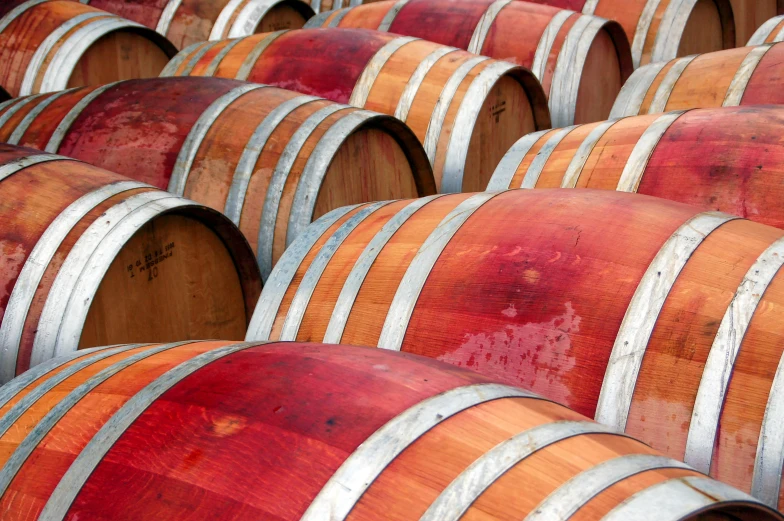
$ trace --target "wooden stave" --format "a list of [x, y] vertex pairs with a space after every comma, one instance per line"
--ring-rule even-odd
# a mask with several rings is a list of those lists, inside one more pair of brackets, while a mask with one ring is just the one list
[[[248, 318], [261, 291], [261, 279], [253, 256], [245, 240], [234, 226], [217, 212], [187, 200], [176, 198], [149, 186], [71, 159], [21, 147], [2, 145], [3, 180], [40, 186], [42, 175], [57, 178], [56, 171], [68, 171], [69, 183], [63, 183], [62, 201], [53, 201], [52, 208], [39, 210], [40, 222], [30, 223], [24, 231], [7, 221], [7, 247], [17, 246], [17, 265], [8, 265], [5, 274], [8, 290], [3, 302], [3, 318], [0, 322], [0, 338], [3, 348], [0, 376], [3, 382], [52, 357], [52, 353], [67, 353], [77, 350], [90, 306], [107, 271], [116, 258], [105, 246], [122, 249], [129, 239], [112, 246], [120, 238], [117, 231], [131, 226], [131, 233], [165, 215], [181, 215], [200, 222], [217, 236], [233, 262], [241, 285], [242, 305]], [[77, 287], [69, 284], [68, 279], [81, 280], [79, 291], [85, 294], [84, 310], [67, 303], [77, 292]], [[115, 227], [104, 230], [95, 227], [102, 218], [117, 219]], [[92, 253], [100, 248], [108, 252], [103, 258], [92, 259]], [[86, 278], [81, 277], [89, 262], [95, 264]], [[87, 230], [96, 237], [92, 241], [85, 239]], [[54, 337], [47, 336], [53, 328], [58, 328]], [[59, 170], [39, 170], [42, 165]], [[9, 207], [3, 212], [16, 212], [15, 207]]]
[[[512, 62], [532, 70], [548, 92], [549, 104], [554, 126], [567, 126], [574, 123], [580, 80], [588, 55], [598, 35], [608, 35], [614, 46], [620, 69], [618, 72], [622, 86], [633, 70], [630, 46], [622, 27], [616, 22], [576, 13], [570, 16], [564, 11], [542, 5], [512, 2], [505, 0], [486, 0], [482, 2], [450, 2], [442, 6], [431, 2], [414, 0], [402, 1], [389, 0], [349, 7], [322, 13], [308, 22], [304, 28], [333, 27], [370, 29], [426, 39], [441, 44], [456, 47], [477, 54]], [[531, 47], [504, 47], [510, 40], [502, 35], [496, 24], [499, 19], [517, 18], [521, 23], [526, 22], [529, 28], [526, 35], [538, 34], [540, 38], [531, 40]], [[552, 31], [556, 33], [549, 45], [544, 45], [545, 35]], [[443, 18], [443, 13], [452, 11], [456, 15]], [[559, 19], [561, 14], [567, 14], [568, 21]], [[442, 25], [432, 23], [437, 17]], [[575, 75], [572, 70], [580, 71]]]
[[[47, 33], [39, 31], [33, 33], [38, 40], [33, 42], [19, 42], [32, 44], [31, 50], [38, 52], [34, 55], [28, 51], [22, 58], [22, 65], [8, 63], [5, 74], [16, 75], [9, 82], [5, 81], [5, 88], [14, 96], [65, 89], [81, 56], [103, 37], [120, 32], [139, 34], [159, 48], [168, 57], [174, 56], [177, 51], [171, 43], [160, 35], [138, 24], [84, 5], [74, 6], [75, 2], [59, 2], [55, 0], [29, 0], [20, 4], [0, 18], [0, 33], [10, 34], [20, 20], [38, 8], [49, 9], [48, 13], [54, 12], [55, 25], [51, 25], [52, 31]], [[60, 22], [57, 15], [47, 4], [66, 4], [66, 11], [73, 11], [78, 16], [71, 16], [67, 12]], [[12, 53], [6, 58], [14, 61], [14, 55], [21, 55], [21, 51], [15, 53], [10, 48], [5, 52]]]
[[[377, 78], [388, 73], [387, 68], [377, 69], [391, 56], [398, 56], [395, 50], [407, 51], [406, 45], [421, 45], [422, 41], [372, 31], [356, 30], [311, 29], [279, 32], [252, 36], [238, 42], [221, 60], [219, 64], [211, 63], [210, 74], [220, 77], [241, 79], [295, 89], [306, 94], [324, 96], [338, 102], [361, 106], [356, 99], [373, 99], [372, 90]], [[530, 72], [510, 64], [498, 73], [494, 72], [486, 77], [481, 74], [485, 68], [500, 68], [504, 62], [485, 60], [468, 70], [457, 69], [449, 79], [459, 81], [461, 93], [470, 80], [472, 86], [487, 85], [478, 91], [480, 95], [501, 79], [511, 77], [522, 87], [527, 98], [533, 123], [537, 128], [549, 126], [549, 112], [546, 108], [544, 91]], [[459, 157], [459, 153], [449, 152], [450, 143], [443, 134], [433, 132], [441, 126], [429, 127], [429, 116], [424, 124], [413, 124], [410, 119], [404, 119], [425, 144], [434, 167], [437, 183], [440, 187], [442, 178], [452, 178], [449, 191], [457, 191], [463, 180], [463, 166], [458, 166], [450, 170], [442, 168], [443, 162]], [[213, 61], [204, 47], [195, 46], [181, 52], [164, 70], [160, 76], [199, 75], [204, 63]], [[319, 48], [311, 50], [311, 54], [326, 57], [341, 55], [342, 74], [334, 75], [335, 66], [315, 62], [312, 67], [307, 58], [286, 53], [297, 51], [301, 46], [292, 44], [302, 39]], [[378, 102], [365, 104], [365, 108], [389, 114], [397, 114], [394, 108], [382, 109], [387, 104], [398, 106], [400, 99], [377, 95]], [[455, 110], [444, 107], [455, 118], [472, 111], [475, 103], [455, 115]], [[429, 104], [418, 117], [423, 117], [426, 113], [435, 117], [436, 110]], [[455, 50], [459, 55], [460, 63], [465, 63], [471, 55]], [[427, 130], [439, 143], [428, 145]], [[455, 120], [447, 116], [441, 121], [448, 126]], [[449, 108], [456, 107], [461, 98], [459, 93]], [[373, 73], [362, 75], [368, 62], [375, 65], [366, 69]], [[417, 63], [410, 63], [412, 70], [403, 82], [408, 81]], [[465, 151], [465, 146], [454, 146], [452, 150]], [[443, 46], [428, 43], [434, 50]], [[275, 66], [258, 66], [261, 61]], [[331, 46], [340, 46], [329, 51], [325, 50]], [[440, 60], [434, 68], [443, 67]], [[327, 82], [332, 86], [329, 90], [324, 86]], [[428, 74], [434, 70], [431, 63]], [[449, 82], [436, 84], [443, 87]], [[457, 165], [465, 165], [457, 159]]]
[[[20, 514], [5, 491], [30, 488], [38, 493], [25, 504], [44, 519], [106, 510], [107, 501], [95, 506], [95, 486], [120, 486], [116, 477], [107, 483], [107, 477], [123, 470], [123, 488], [112, 492], [118, 504], [109, 504], [110, 518], [147, 514], [178, 518], [194, 497], [191, 492], [185, 501], [167, 501], [184, 479], [200, 491], [200, 513], [230, 518], [250, 512], [274, 514], [280, 519], [311, 519], [329, 506], [337, 519], [366, 518], [384, 508], [396, 518], [418, 518], [453, 479], [474, 460], [499, 465], [497, 454], [486, 455], [496, 442], [519, 440], [504, 451], [515, 458], [542, 457], [554, 450], [566, 451], [558, 459], [580, 454], [584, 460], [563, 472], [565, 478], [578, 475], [585, 482], [598, 466], [628, 462], [626, 472], [599, 472], [605, 478], [592, 486], [608, 511], [636, 492], [650, 486], [631, 483], [641, 473], [672, 484], [669, 494], [660, 495], [662, 510], [678, 506], [678, 485], [703, 480], [698, 473], [660, 456], [637, 441], [607, 431], [563, 407], [474, 374], [443, 367], [427, 360], [353, 347], [251, 342], [236, 344], [212, 341], [109, 347], [53, 362], [47, 371], [10, 386], [3, 395], [3, 428], [27, 422], [13, 441], [15, 476], [2, 476], [3, 500], [8, 515]], [[125, 440], [130, 440], [137, 454], [198, 446], [207, 459], [197, 465], [202, 479], [155, 472], [152, 482], [143, 468], [148, 464], [176, 465], [179, 456], [144, 457], [128, 467]], [[223, 472], [221, 458], [237, 459], [219, 446], [258, 442], [259, 425], [284, 426], [291, 442], [281, 445], [274, 459], [267, 458], [268, 451], [245, 449], [239, 457], [257, 471]], [[739, 519], [781, 519], [777, 514], [733, 491], [729, 501], [706, 499], [682, 513], [690, 518], [703, 508], [720, 516], [740, 509]], [[156, 419], [156, 431], [182, 441], [165, 444], [139, 444], [139, 436]], [[592, 495], [577, 488], [552, 510], [541, 505], [546, 513], [570, 507], [577, 511]], [[536, 478], [529, 480], [529, 502], [535, 503], [561, 482], [560, 472], [555, 483], [537, 491]], [[187, 420], [168, 433], [159, 417], [173, 409]], [[453, 446], [452, 465], [428, 465], [426, 453], [446, 452]], [[519, 481], [526, 464], [533, 470], [541, 463], [512, 460], [509, 476]], [[109, 407], [87, 407], [91, 394], [104, 393], [115, 398]], [[618, 497], [603, 497], [602, 489], [613, 483], [624, 484], [630, 482]], [[92, 420], [80, 439], [68, 426], [86, 416]], [[295, 483], [304, 491], [283, 501], [270, 499]], [[66, 430], [61, 436], [74, 441], [64, 449], [50, 447], [54, 433]], [[433, 474], [424, 490], [415, 469], [430, 466]], [[383, 432], [394, 432], [400, 442], [380, 453], [370, 449], [390, 444]], [[340, 399], [311, 400], [331, 388], [341, 388]], [[446, 503], [450, 517], [457, 517], [459, 504], [454, 497]], [[327, 421], [300, 421], [296, 412], [313, 409], [307, 414]], [[202, 421], [216, 435], [194, 436]], [[292, 435], [314, 441], [307, 445], [293, 445]], [[289, 386], [280, 387], [283, 382], [299, 382], [293, 397]], [[498, 488], [491, 485], [484, 493], [498, 497]], [[54, 394], [69, 383], [74, 392]], [[334, 487], [345, 481], [358, 483], [356, 487]], [[501, 413], [507, 413], [502, 426], [494, 427]], [[482, 488], [460, 496], [478, 495], [482, 502]], [[227, 388], [225, 373], [236, 374]], [[54, 475], [41, 480], [40, 468]], [[228, 401], [246, 404], [242, 412]], [[400, 473], [416, 483], [399, 482]], [[416, 485], [421, 494], [405, 494]], [[33, 465], [35, 461], [50, 461], [49, 466]], [[155, 495], [160, 486], [172, 492]], [[514, 488], [499, 493], [511, 498]], [[276, 414], [284, 408], [289, 413], [282, 418]], [[307, 389], [310, 400], [300, 398]], [[408, 435], [407, 423], [416, 428]], [[136, 503], [130, 511], [124, 503]]]
[[[777, 96], [778, 91], [773, 84], [778, 78], [775, 74], [782, 55], [784, 47], [775, 43], [734, 49], [681, 58], [665, 63], [648, 65], [635, 71], [619, 94], [610, 116], [615, 118], [646, 113], [655, 113], [679, 109], [725, 107], [760, 104], [781, 104], [784, 98]], [[710, 82], [696, 81], [698, 77], [704, 78], [705, 74], [714, 74]]]
[[[636, 250], [661, 244], [677, 225], [663, 216], [684, 211], [675, 221], [688, 222], [700, 210], [677, 203], [626, 194], [599, 195], [601, 191], [547, 190], [530, 195], [517, 191], [483, 195], [486, 205], [484, 221], [472, 216], [445, 248], [423, 243], [448, 232], [432, 232], [440, 222], [447, 223], [468, 211], [467, 194], [443, 196], [424, 205], [442, 204], [420, 218], [395, 224], [390, 242], [373, 245], [372, 268], [359, 268], [358, 250], [371, 251], [369, 242], [392, 217], [381, 210], [372, 224], [360, 223], [331, 257], [319, 280], [305, 274], [346, 217], [313, 229], [316, 238], [308, 244], [295, 244], [270, 277], [270, 285], [264, 290], [249, 330], [248, 339], [310, 339], [383, 347], [418, 354], [465, 366], [511, 383], [521, 384], [592, 417], [596, 401], [587, 395], [600, 392], [612, 343], [621, 337], [618, 329], [628, 306], [617, 301], [630, 302], [634, 289], [612, 283], [607, 296], [596, 296], [603, 286], [586, 263], [588, 252], [569, 253], [569, 249], [586, 240], [586, 216], [601, 209], [621, 224], [640, 217], [620, 211], [622, 201], [635, 202], [635, 213], [650, 203], [649, 221], [641, 227], [645, 234], [662, 233], [661, 238], [620, 231], [617, 226], [609, 233], [605, 224], [596, 229], [603, 240], [625, 245], [623, 262], [604, 268], [633, 287], [642, 276], [624, 271], [635, 262], [646, 270], [655, 252], [645, 253], [645, 260], [627, 258], [643, 254]], [[688, 330], [700, 331], [702, 357], [706, 356], [725, 311], [755, 259], [784, 232], [724, 214], [706, 212], [703, 221], [721, 216], [703, 249], [681, 258], [688, 261], [662, 300], [664, 307], [652, 316], [652, 332], [635, 393], [618, 393], [630, 400], [627, 432], [677, 460], [683, 458], [694, 394], [676, 409], [650, 404], [673, 390], [655, 388], [657, 375], [680, 374], [686, 396], [697, 391], [703, 374], [699, 360], [684, 369], [684, 359], [672, 356], [662, 360], [662, 353], [685, 345]], [[727, 413], [718, 415], [719, 434], [710, 469], [711, 474], [744, 490], [752, 489], [773, 506], [779, 501], [780, 486], [771, 489], [769, 478], [777, 475], [761, 460], [753, 477], [757, 435], [765, 418], [766, 390], [772, 384], [780, 356], [762, 354], [761, 327], [771, 335], [780, 290], [778, 283], [762, 298], [740, 352], [724, 402]], [[553, 216], [544, 216], [558, 200], [566, 207], [583, 198], [586, 210], [562, 222], [565, 229], [574, 229], [575, 220], [581, 222], [582, 240], [573, 232], [526, 254], [504, 242], [504, 234], [512, 234], [497, 223], [515, 222], [515, 233], [525, 234], [527, 243], [546, 240], [545, 228], [527, 227], [529, 218], [553, 227]], [[695, 300], [688, 305], [696, 306], [694, 324], [680, 324], [687, 299], [711, 293], [699, 273], [700, 266], [715, 279], [721, 272], [722, 296], [707, 297], [717, 304], [709, 310]], [[422, 256], [428, 250], [438, 258], [433, 268], [413, 268], [410, 260], [418, 246]], [[742, 450], [736, 447], [735, 432], [744, 427], [753, 430]], [[521, 355], [532, 358], [538, 341], [547, 363], [517, 361]], [[504, 293], [487, 311], [477, 310], [479, 302], [496, 293]], [[736, 386], [757, 386], [754, 402], [746, 401]], [[765, 454], [784, 454], [784, 443], [772, 442]], [[393, 342], [383, 331], [392, 326], [403, 329]], [[564, 253], [567, 270], [550, 266], [548, 258], [558, 263]], [[717, 248], [731, 258], [732, 262], [712, 258]], [[515, 197], [525, 201], [516, 210], [507, 207]], [[435, 348], [435, 344], [463, 346], [455, 350]], [[559, 269], [557, 277], [548, 278], [545, 269]], [[616, 201], [612, 211], [597, 201]], [[568, 263], [582, 257], [581, 269]], [[479, 264], [471, 257], [486, 250]], [[344, 325], [334, 336], [333, 321]], [[663, 421], [657, 417], [673, 413], [673, 420]], [[518, 256], [517, 261], [505, 259], [510, 252]], [[535, 376], [539, 370], [546, 371], [547, 378]], [[487, 282], [495, 276], [498, 287]], [[301, 296], [313, 295], [303, 304]], [[553, 340], [546, 336], [553, 327]], [[405, 310], [402, 316], [391, 309]]]
[[[364, 119], [347, 134], [343, 135], [336, 152], [353, 133], [376, 129], [389, 135], [399, 146], [409, 163], [419, 195], [434, 194], [435, 186], [430, 165], [418, 140], [406, 126], [392, 117], [352, 108], [271, 87], [269, 96], [263, 89], [250, 90], [231, 102], [223, 112], [218, 111], [204, 122], [206, 129], [190, 146], [194, 153], [190, 168], [179, 168], [177, 162], [186, 148], [188, 136], [201, 118], [224, 97], [239, 89], [255, 88], [250, 84], [225, 79], [177, 78], [120, 82], [108, 88], [82, 89], [63, 93], [30, 121], [34, 109], [59, 95], [54, 94], [41, 97], [19, 110], [8, 121], [0, 115], [0, 136], [9, 142], [65, 154], [197, 200], [229, 215], [249, 237], [265, 278], [286, 244], [294, 239], [294, 232], [312, 220], [318, 197], [312, 197], [307, 204], [281, 206], [278, 213], [267, 218], [259, 212], [257, 221], [243, 215], [244, 201], [251, 201], [254, 191], [263, 199], [267, 186], [253, 183], [253, 175], [269, 154], [279, 154], [265, 137], [263, 150], [255, 157], [249, 153], [248, 183], [234, 191], [233, 179], [239, 179], [240, 164], [252, 139], [259, 139], [249, 130], [235, 142], [229, 136], [224, 140], [209, 129], [224, 127], [238, 109], [232, 107], [249, 103], [248, 96], [259, 103], [256, 120], [246, 119], [253, 125], [262, 125], [275, 109], [276, 99], [282, 100], [280, 104], [301, 101], [268, 128], [283, 144], [290, 143], [294, 131], [305, 123], [307, 114], [300, 116], [297, 109], [313, 102], [342, 109], [340, 120], [319, 123], [316, 129], [322, 136], [317, 143], [328, 144], [326, 133], [354, 113], [361, 113]], [[305, 195], [304, 185], [316, 179], [322, 186], [328, 164], [303, 177], [305, 164], [295, 163], [282, 172], [288, 180], [285, 191]], [[218, 192], [208, 189], [195, 173], [217, 169], [211, 162], [224, 160], [227, 178]], [[277, 228], [278, 222], [289, 222], [288, 226], [270, 236], [277, 238], [282, 232], [287, 240], [282, 245], [258, 240], [260, 226]], [[156, 125], [156, 132], [135, 133], [128, 117], [142, 125], [146, 120]], [[311, 149], [292, 149], [299, 163], [316, 156]], [[0, 107], [5, 117], [26, 100], [20, 99]], [[278, 135], [284, 124], [294, 124], [291, 135]], [[85, 91], [101, 94], [85, 105]], [[112, 106], [112, 118], [105, 117], [104, 108]], [[234, 211], [229, 211], [229, 201], [236, 201]], [[69, 117], [73, 123], [63, 126], [62, 120]], [[273, 157], [272, 167], [283, 162]], [[179, 105], [168, 100], [181, 99]], [[197, 102], [202, 110], [193, 110]], [[400, 189], [399, 197], [408, 193]], [[53, 111], [55, 118], [46, 118]], [[124, 123], [115, 126], [115, 119]]]

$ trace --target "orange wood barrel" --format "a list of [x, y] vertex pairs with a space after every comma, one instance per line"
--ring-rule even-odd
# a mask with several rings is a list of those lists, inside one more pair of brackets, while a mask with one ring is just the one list
[[784, 229], [784, 143], [781, 138], [784, 121], [784, 106], [751, 106], [720, 109], [694, 109], [663, 114], [632, 116], [607, 122], [539, 132], [524, 137], [515, 144], [500, 164], [487, 188], [492, 191], [513, 188], [590, 188], [636, 192], [733, 214]]
[[635, 66], [665, 61], [681, 56], [732, 48], [736, 45], [735, 18], [730, 0], [528, 0], [615, 20], [622, 25], [632, 45], [632, 53]]
[[4, 382], [52, 357], [93, 346], [132, 341], [166, 341], [191, 337], [235, 338], [243, 336], [261, 288], [261, 280], [252, 252], [238, 230], [222, 214], [193, 202], [93, 166], [64, 157], [2, 144], [0, 148], [0, 301], [0, 381]]
[[435, 194], [435, 183], [425, 152], [415, 136], [402, 122], [388, 116], [281, 89], [219, 78], [168, 78], [164, 79], [131, 80], [97, 88], [91, 87], [13, 100], [0, 107], [0, 140], [73, 157], [189, 198], [225, 213], [244, 233], [254, 250], [265, 278], [285, 248], [309, 222], [331, 210], [351, 204], [395, 198], [407, 198]]
[[219, 520], [272, 519], [282, 521], [347, 520], [544, 520], [625, 521], [646, 519], [704, 521], [781, 521], [783, 517], [746, 494], [707, 477], [633, 439], [618, 434], [566, 408], [521, 389], [419, 357], [355, 347], [316, 344], [203, 341], [101, 348], [54, 360], [13, 381], [0, 391], [0, 437], [6, 450], [1, 454], [0, 495], [4, 520], [115, 520], [164, 519]]
[[753, 46], [784, 41], [784, 15], [778, 15], [780, 16], [772, 17], [759, 27], [750, 38], [747, 45]]
[[152, 29], [165, 36], [180, 50], [197, 42], [246, 36], [260, 32], [301, 28], [307, 20], [315, 14], [312, 8], [301, 0], [80, 0], [81, 2], [132, 20]]
[[648, 196], [609, 191], [553, 189], [458, 194], [345, 209], [313, 223], [283, 255], [266, 284], [248, 330], [248, 339], [313, 341], [372, 346], [435, 358], [532, 390], [651, 445], [655, 449], [756, 496], [772, 506], [781, 505], [781, 470], [784, 465], [784, 375], [784, 271], [784, 231], [737, 217]]
[[423, 143], [433, 168], [438, 188], [442, 193], [483, 190], [504, 152], [520, 137], [541, 128], [550, 128], [550, 119], [544, 90], [531, 72], [513, 64], [478, 56], [424, 40], [367, 30], [330, 28], [282, 31], [236, 40], [199, 44], [181, 52], [167, 66], [161, 76], [214, 76], [246, 80], [294, 90], [394, 116], [405, 122]]
[[736, 24], [736, 46], [741, 47], [745, 45], [758, 45], [753, 44], [749, 41], [756, 32], [777, 15], [784, 14], [784, 1], [780, 0], [731, 0]]
[[651, 64], [637, 69], [623, 87], [611, 111], [611, 118], [643, 114], [650, 114], [694, 108], [729, 107], [743, 105], [784, 104], [784, 91], [781, 87], [784, 77], [784, 43], [779, 43], [734, 49], [680, 58], [664, 63]]
[[77, 2], [66, 0], [10, 0], [0, 4], [0, 83], [11, 95], [16, 96], [55, 91], [71, 87], [103, 84], [118, 80], [157, 76], [176, 51], [173, 45], [156, 32], [131, 21]]
[[555, 127], [606, 120], [619, 91], [633, 70], [630, 47], [622, 27], [616, 22], [549, 6], [511, 0], [388, 0], [322, 13], [311, 19], [305, 27], [365, 28], [416, 37], [466, 50], [473, 53], [516, 63], [532, 70], [548, 94], [552, 123]]

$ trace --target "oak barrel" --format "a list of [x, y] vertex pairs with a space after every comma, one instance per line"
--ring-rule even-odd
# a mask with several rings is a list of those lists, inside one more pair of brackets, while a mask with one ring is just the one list
[[355, 347], [294, 343], [236, 343], [205, 341], [101, 348], [52, 361], [13, 381], [0, 392], [0, 436], [6, 448], [0, 458], [6, 473], [0, 483], [0, 501], [6, 521], [34, 519], [102, 520], [175, 519], [204, 520], [276, 519], [282, 521], [346, 520], [553, 519], [628, 521], [636, 519], [781, 521], [781, 516], [744, 493], [713, 480], [635, 440], [613, 432], [560, 405], [476, 374], [419, 357]]
[[774, 507], [779, 502], [784, 451], [781, 423], [784, 416], [784, 361], [784, 271], [784, 230], [658, 198], [610, 191], [553, 189], [458, 194], [335, 211], [312, 224], [284, 254], [266, 284], [248, 331], [247, 339], [315, 341], [373, 346], [436, 358], [532, 390], [651, 445], [655, 449], [752, 494]]
[[743, 105], [784, 104], [784, 91], [781, 87], [784, 77], [784, 43], [746, 47], [680, 58], [664, 63], [651, 64], [637, 69], [627, 81], [614, 104], [610, 117], [614, 118], [642, 114], [650, 114], [694, 108], [729, 107]]
[[781, 130], [784, 126], [784, 106], [751, 106], [720, 109], [694, 109], [663, 114], [632, 116], [607, 122], [539, 132], [522, 138], [513, 146], [496, 171], [487, 188], [492, 191], [513, 188], [591, 188], [636, 192], [694, 205], [703, 209], [726, 212], [784, 229], [784, 142], [781, 138]]
[[197, 335], [215, 338], [235, 338], [243, 336], [262, 285], [252, 252], [239, 231], [224, 217], [213, 210], [146, 185], [72, 159], [0, 143], [0, 288], [0, 381], [5, 381], [56, 356], [83, 348], [112, 343], [140, 341], [165, 341]]
[[730, 0], [527, 0], [534, 2], [569, 9], [618, 21], [623, 27], [632, 45], [632, 54], [635, 66], [670, 60], [677, 57], [732, 48], [736, 46], [735, 18]]
[[169, 39], [179, 50], [198, 42], [245, 36], [260, 32], [299, 28], [315, 14], [312, 8], [301, 0], [85, 0], [79, 0], [94, 7], [117, 14], [155, 30]]
[[759, 27], [750, 38], [747, 45], [750, 46], [755, 46], [770, 43], [780, 42], [784, 41], [784, 15], [780, 15], [775, 17], [772, 17]]
[[277, 88], [218, 78], [168, 78], [127, 81], [96, 88], [84, 88], [11, 101], [0, 107], [0, 140], [70, 156], [189, 198], [225, 213], [240, 227], [256, 253], [264, 278], [285, 248], [308, 223], [334, 208], [370, 201], [435, 194], [435, 183], [425, 152], [415, 136], [404, 124], [392, 117]]
[[13, 97], [60, 90], [70, 87], [103, 84], [118, 80], [157, 76], [177, 50], [170, 42], [156, 32], [136, 23], [81, 3], [67, 0], [9, 0], [0, 4], [0, 83]]
[[552, 124], [557, 127], [606, 120], [619, 91], [633, 70], [630, 47], [622, 27], [616, 22], [549, 6], [511, 0], [388, 0], [322, 13], [309, 21], [305, 27], [330, 27], [374, 29], [420, 38], [466, 50], [476, 54], [509, 61], [531, 69], [540, 81], [548, 95]]
[[432, 165], [438, 188], [442, 193], [483, 190], [503, 154], [519, 137], [541, 128], [551, 128], [545, 93], [531, 72], [517, 65], [478, 56], [424, 40], [367, 30], [330, 28], [282, 31], [235, 40], [200, 44], [180, 52], [167, 66], [161, 76], [219, 76], [278, 86], [395, 116], [405, 122], [422, 142]]

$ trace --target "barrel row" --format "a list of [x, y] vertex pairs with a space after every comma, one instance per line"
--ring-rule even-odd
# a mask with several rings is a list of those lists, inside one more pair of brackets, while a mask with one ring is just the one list
[[551, 127], [545, 92], [531, 72], [513, 64], [475, 55], [420, 39], [357, 29], [330, 28], [282, 31], [228, 41], [197, 44], [181, 52], [167, 66], [161, 76], [212, 76], [244, 80], [291, 89], [397, 117], [408, 125], [423, 144], [432, 165], [438, 189], [441, 193], [483, 190], [502, 156], [519, 137], [539, 129]]
[[13, 381], [0, 392], [0, 438], [9, 449], [0, 457], [5, 472], [0, 478], [0, 502], [7, 520], [38, 518], [52, 520], [92, 517], [121, 520], [145, 518], [176, 519], [192, 516], [193, 500], [198, 497], [199, 518], [273, 517], [280, 520], [363, 519], [562, 519], [578, 517], [611, 521], [647, 518], [653, 503], [661, 519], [772, 520], [782, 517], [744, 493], [717, 482], [635, 441], [526, 391], [422, 359], [355, 347], [276, 343], [232, 343], [212, 341], [100, 348], [50, 362]]
[[248, 330], [248, 339], [314, 341], [371, 346], [437, 358], [532, 390], [642, 441], [721, 480], [748, 491], [773, 507], [780, 503], [784, 442], [780, 432], [784, 329], [779, 318], [784, 300], [784, 280], [778, 273], [784, 258], [784, 231], [718, 212], [701, 212], [691, 206], [633, 194], [594, 190], [514, 191], [449, 195], [334, 211], [311, 225], [281, 258], [264, 289]]
[[436, 2], [428, 0], [388, 0], [322, 13], [310, 20], [305, 27], [365, 28], [416, 37], [466, 50], [472, 53], [510, 61], [532, 70], [548, 94], [553, 126], [557, 127], [605, 120], [620, 89], [633, 70], [629, 43], [619, 23], [548, 6], [510, 0], [453, 0]]
[[610, 114], [611, 118], [641, 114], [650, 114], [692, 108], [729, 107], [741, 105], [772, 104], [784, 103], [784, 92], [780, 87], [782, 79], [781, 71], [784, 60], [784, 44], [767, 44], [754, 47], [747, 47], [684, 57], [667, 62], [653, 64], [637, 69], [622, 88]]
[[780, 15], [769, 19], [757, 29], [747, 43], [748, 46], [754, 46], [784, 41], [784, 15]]
[[157, 76], [169, 60], [177, 52], [173, 45], [154, 31], [124, 18], [70, 0], [30, 0], [23, 2], [9, 2], [0, 8], [0, 84], [13, 96], [55, 91], [85, 85], [98, 85], [121, 79]]
[[216, 338], [242, 337], [261, 289], [261, 281], [252, 252], [237, 229], [217, 212], [150, 186], [68, 158], [3, 144], [0, 148], [0, 238], [4, 258], [0, 268], [0, 287], [7, 288], [0, 303], [0, 381], [5, 382], [45, 360], [86, 347], [150, 338], [169, 339], [205, 336]]
[[310, 221], [337, 207], [390, 198], [406, 198], [435, 193], [435, 184], [428, 160], [418, 140], [405, 125], [392, 117], [277, 88], [230, 80], [203, 78], [173, 78], [125, 81], [100, 87], [87, 87], [14, 100], [0, 106], [0, 140], [73, 157], [197, 201], [224, 213], [242, 230], [255, 252], [265, 279], [283, 251]]

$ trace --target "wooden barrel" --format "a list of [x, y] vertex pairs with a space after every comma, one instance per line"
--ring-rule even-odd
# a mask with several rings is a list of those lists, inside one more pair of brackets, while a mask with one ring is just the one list
[[315, 14], [312, 8], [301, 0], [79, 0], [82, 2], [129, 19], [155, 30], [169, 39], [180, 50], [192, 44], [209, 40], [216, 40], [246, 36], [260, 32], [301, 28], [307, 20]]
[[238, 230], [227, 219], [215, 211], [150, 186], [68, 158], [19, 147], [0, 144], [0, 288], [0, 378], [2, 382], [54, 357], [83, 348], [110, 343], [141, 341], [170, 341], [195, 335], [216, 338], [237, 338], [243, 335], [261, 289], [261, 280], [251, 251]]
[[437, 185], [441, 192], [477, 191], [483, 189], [506, 150], [520, 137], [537, 129], [550, 128], [550, 119], [544, 90], [531, 72], [513, 64], [478, 56], [424, 40], [367, 30], [330, 28], [282, 31], [235, 40], [200, 44], [183, 51], [168, 64], [161, 76], [219, 76], [278, 86], [395, 116], [405, 122], [423, 143], [433, 168]]
[[784, 76], [784, 44], [767, 44], [754, 47], [746, 47], [680, 58], [664, 63], [651, 64], [637, 69], [623, 87], [611, 111], [611, 118], [643, 114], [650, 114], [694, 108], [729, 107], [743, 105], [784, 104], [784, 91], [781, 87]]
[[[740, 521], [781, 521], [782, 516], [744, 493], [709, 478], [631, 438], [619, 435], [564, 407], [517, 388], [422, 358], [355, 347], [314, 344], [204, 341], [102, 348], [55, 360], [11, 382], [0, 394], [0, 437], [6, 448], [0, 459], [7, 472], [0, 482], [0, 498], [4, 521], [36, 519], [124, 520], [153, 519], [275, 519], [281, 521], [347, 520], [558, 519], [622, 521], [641, 519]], [[651, 517], [651, 503], [659, 515]]]
[[736, 24], [736, 46], [741, 47], [745, 45], [758, 45], [750, 43], [750, 38], [767, 23], [770, 24], [769, 20], [779, 14], [784, 14], [784, 1], [780, 0], [731, 0]]
[[496, 171], [487, 188], [492, 191], [513, 188], [591, 188], [640, 193], [694, 205], [704, 209], [726, 212], [784, 229], [784, 143], [781, 139], [781, 130], [784, 126], [784, 106], [754, 106], [719, 109], [696, 109], [653, 115], [633, 116], [607, 122], [539, 132], [522, 138], [513, 146]]
[[671, 60], [676, 57], [731, 48], [735, 46], [736, 39], [735, 20], [730, 0], [527, 0], [565, 8], [618, 21], [623, 27], [632, 45], [632, 54], [635, 67], [645, 64]]
[[757, 29], [748, 41], [748, 46], [755, 46], [770, 43], [780, 42], [784, 41], [784, 15], [780, 15], [769, 19]]
[[784, 319], [784, 231], [729, 215], [643, 195], [597, 190], [561, 190], [555, 189], [460, 194], [339, 210], [312, 224], [284, 254], [266, 284], [248, 330], [248, 339], [307, 340], [381, 347], [435, 358], [529, 389], [635, 437], [674, 458], [753, 494], [772, 506], [779, 502], [784, 451], [781, 426], [784, 389]]
[[351, 204], [395, 198], [407, 198], [435, 194], [435, 183], [425, 152], [414, 134], [401, 122], [392, 117], [277, 88], [218, 78], [170, 78], [127, 81], [97, 88], [91, 87], [15, 100], [0, 106], [0, 140], [73, 157], [189, 198], [225, 213], [241, 228], [254, 250], [265, 278], [285, 248], [309, 222], [333, 209]]
[[[305, 27], [333, 27], [374, 29], [420, 38], [466, 50], [476, 54], [509, 61], [533, 70], [548, 95], [552, 123], [555, 127], [606, 120], [619, 91], [633, 70], [629, 42], [618, 22], [543, 5], [507, 0], [387, 0], [323, 13], [309, 20]], [[521, 35], [520, 27], [526, 27]]]
[[98, 85], [124, 79], [156, 77], [176, 51], [173, 45], [156, 32], [136, 23], [80, 3], [68, 0], [9, 0], [0, 5], [0, 83], [14, 97], [87, 85]]

